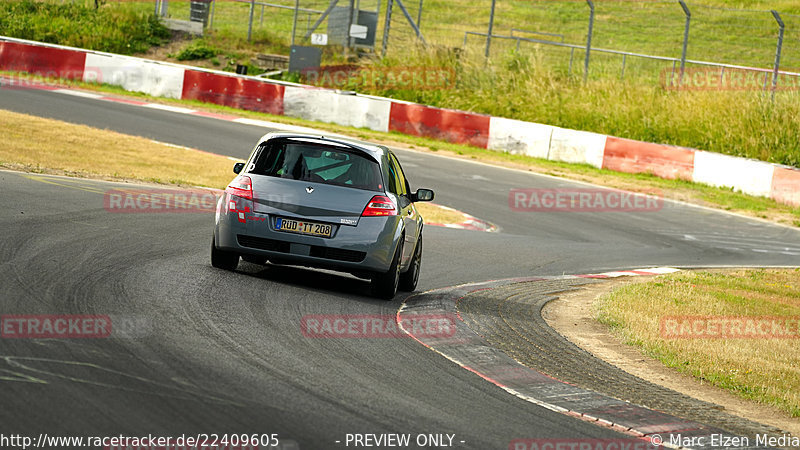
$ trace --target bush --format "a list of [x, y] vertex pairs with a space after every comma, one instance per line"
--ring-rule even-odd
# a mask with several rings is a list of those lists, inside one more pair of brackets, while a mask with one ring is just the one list
[[130, 54], [143, 52], [169, 38], [171, 34], [152, 13], [148, 4], [116, 3], [104, 5], [97, 9], [86, 6], [82, 3], [38, 1], [28, 0], [7, 0], [0, 3], [0, 34], [19, 38], [122, 54]]
[[214, 58], [221, 52], [217, 49], [210, 46], [205, 42], [201, 40], [194, 41], [176, 55], [176, 59], [180, 61], [195, 60]]

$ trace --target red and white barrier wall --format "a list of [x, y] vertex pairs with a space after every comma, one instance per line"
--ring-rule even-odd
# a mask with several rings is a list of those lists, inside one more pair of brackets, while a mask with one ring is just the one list
[[258, 78], [168, 63], [4, 37], [0, 37], [0, 70], [32, 73], [37, 75], [105, 83], [122, 87], [126, 90], [169, 98], [198, 100], [237, 108], [382, 131], [393, 131], [479, 147], [528, 155], [551, 160], [585, 164], [600, 168], [631, 173], [651, 173], [662, 178], [683, 179], [721, 187], [727, 187], [752, 195], [770, 197], [782, 203], [800, 206], [800, 169], [691, 149], [642, 142], [540, 124], [434, 107], [391, 99]]

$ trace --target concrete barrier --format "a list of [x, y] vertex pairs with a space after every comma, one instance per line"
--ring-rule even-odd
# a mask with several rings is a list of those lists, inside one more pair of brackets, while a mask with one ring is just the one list
[[758, 196], [769, 197], [772, 191], [773, 174], [775, 166], [769, 163], [730, 156], [718, 153], [702, 151], [696, 151], [694, 158], [694, 168], [692, 181], [719, 187], [728, 187], [747, 194]]
[[800, 170], [716, 153], [642, 142], [539, 124], [417, 104], [378, 97], [343, 94], [332, 90], [267, 80], [123, 56], [0, 36], [0, 70], [33, 73], [42, 76], [95, 81], [121, 86], [127, 90], [146, 93], [155, 96], [196, 100], [239, 108], [384, 131], [397, 131], [408, 134], [571, 163], [582, 163], [611, 170], [633, 173], [648, 172], [663, 178], [679, 178], [721, 187], [730, 187], [750, 195], [770, 197], [781, 203], [800, 206]]
[[600, 169], [603, 164], [603, 159], [607, 136], [594, 133], [560, 128], [554, 128], [551, 141], [548, 159], [558, 161], [573, 163], [582, 163], [591, 165]]
[[548, 156], [552, 134], [555, 127], [541, 124], [496, 117], [491, 117], [489, 128], [488, 149], [504, 151], [515, 154], [521, 154], [546, 159]]
[[185, 70], [181, 98], [198, 100], [241, 109], [264, 112], [281, 116], [284, 112], [283, 106], [284, 86], [244, 77], [194, 70]]
[[602, 168], [610, 170], [629, 173], [649, 173], [662, 178], [692, 180], [694, 167], [694, 149], [642, 142], [609, 136], [606, 141], [603, 158]]
[[432, 107], [423, 105], [404, 102], [392, 101], [391, 108], [389, 130], [417, 136], [429, 137], [455, 143], [472, 145], [477, 147], [486, 148], [488, 143], [490, 116]]
[[72, 49], [38, 45], [19, 42], [0, 40], [0, 70], [32, 73], [45, 77], [81, 80], [83, 78], [86, 54]]
[[785, 167], [775, 167], [771, 187], [770, 197], [778, 202], [795, 206], [800, 206], [800, 169]]
[[333, 90], [317, 88], [289, 86], [285, 88], [283, 100], [284, 104], [284, 113], [288, 116], [337, 124], [380, 131], [388, 131], [391, 101], [386, 99], [342, 93]]
[[119, 86], [128, 91], [145, 93], [153, 96], [180, 99], [182, 95], [184, 73], [185, 69], [176, 66], [161, 64], [146, 60], [116, 55], [98, 54], [91, 53], [86, 55], [85, 69], [83, 81], [90, 82], [100, 82]]

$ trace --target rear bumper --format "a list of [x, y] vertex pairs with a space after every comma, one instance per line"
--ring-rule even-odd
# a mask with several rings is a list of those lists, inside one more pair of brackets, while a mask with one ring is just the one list
[[228, 195], [222, 195], [217, 211], [215, 229], [215, 240], [218, 248], [242, 254], [254, 255], [291, 264], [325, 268], [349, 272], [386, 272], [390, 267], [394, 251], [402, 233], [401, 219], [397, 216], [383, 217], [365, 217], [360, 219], [357, 226], [333, 224], [335, 229], [333, 237], [327, 238], [278, 231], [274, 230], [275, 216], [264, 213], [245, 212], [243, 222], [242, 215], [226, 208]]

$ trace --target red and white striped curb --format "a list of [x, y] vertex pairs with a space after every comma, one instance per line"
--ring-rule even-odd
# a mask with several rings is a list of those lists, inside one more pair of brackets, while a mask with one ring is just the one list
[[466, 284], [447, 288], [437, 289], [409, 297], [398, 310], [396, 317], [398, 327], [421, 344], [476, 375], [519, 398], [550, 410], [601, 426], [669, 448], [685, 448], [663, 440], [662, 434], [674, 432], [689, 436], [724, 435], [724, 431], [695, 422], [605, 396], [561, 381], [523, 365], [499, 350], [492, 347], [480, 336], [469, 328], [462, 320], [456, 323], [456, 333], [446, 338], [434, 338], [415, 334], [414, 330], [404, 328], [403, 323], [417, 314], [454, 314], [460, 319], [456, 306], [459, 300], [473, 292], [491, 289], [514, 283], [566, 279], [661, 275], [677, 272], [681, 269], [667, 267], [653, 267], [640, 269], [614, 271], [591, 274], [518, 278]]

